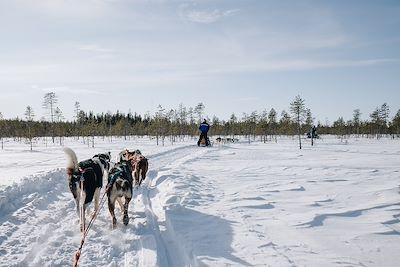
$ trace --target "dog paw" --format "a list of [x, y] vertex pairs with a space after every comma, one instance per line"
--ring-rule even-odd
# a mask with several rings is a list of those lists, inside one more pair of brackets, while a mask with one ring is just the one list
[[117, 221], [117, 219], [115, 218], [113, 218], [112, 227], [113, 230], [116, 229]]
[[123, 220], [123, 224], [126, 225], [129, 223], [129, 216], [128, 215], [124, 215]]

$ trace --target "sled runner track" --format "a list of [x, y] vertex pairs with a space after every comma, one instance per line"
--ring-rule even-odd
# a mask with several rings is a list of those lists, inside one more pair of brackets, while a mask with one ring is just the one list
[[[40, 174], [19, 184], [0, 191], [0, 267], [19, 266], [72, 266], [73, 256], [79, 244], [81, 237], [73, 198], [69, 189], [64, 169], [58, 169], [44, 174]], [[125, 228], [119, 214], [117, 229], [111, 231], [111, 221], [107, 208], [101, 211], [84, 247], [80, 261], [81, 266], [125, 266], [168, 267], [177, 267], [175, 260], [168, 251], [167, 243], [163, 236], [162, 227], [152, 209], [151, 198], [156, 191], [155, 184], [152, 180], [157, 178], [158, 172], [168, 168], [172, 169], [189, 160], [193, 160], [207, 151], [191, 145], [171, 149], [165, 152], [149, 155], [150, 166], [148, 176], [139, 192], [135, 198], [135, 202], [143, 202], [131, 204], [130, 216], [139, 216], [139, 220], [133, 218]], [[144, 210], [142, 218], [137, 208], [141, 205]], [[92, 204], [89, 210], [93, 210]]]
[[[192, 146], [185, 146], [165, 153], [161, 153], [156, 156], [152, 156], [154, 161], [151, 164], [156, 167], [151, 169], [143, 189], [142, 190], [141, 198], [145, 207], [145, 214], [148, 227], [152, 229], [157, 249], [157, 267], [180, 267], [182, 260], [181, 258], [187, 258], [187, 255], [176, 255], [176, 253], [171, 254], [169, 247], [176, 248], [182, 246], [172, 239], [165, 240], [165, 236], [168, 236], [168, 232], [167, 234], [161, 232], [159, 222], [156, 215], [153, 210], [150, 194], [152, 189], [151, 187], [153, 179], [156, 179], [160, 170], [172, 169], [178, 167], [186, 162], [200, 158], [208, 150], [200, 150], [196, 147]], [[178, 251], [184, 251], [182, 248]], [[164, 228], [166, 232], [169, 230]], [[175, 244], [171, 244], [172, 241]]]
[[[195, 146], [193, 145], [184, 145], [186, 146], [181, 146], [173, 149], [158, 153], [152, 154], [153, 155], [148, 155], [148, 158], [152, 161], [156, 160], [157, 166], [162, 166], [166, 165], [172, 160], [177, 157], [177, 158], [181, 158], [183, 153], [184, 156], [188, 153], [190, 153]], [[189, 152], [184, 152], [187, 151]]]

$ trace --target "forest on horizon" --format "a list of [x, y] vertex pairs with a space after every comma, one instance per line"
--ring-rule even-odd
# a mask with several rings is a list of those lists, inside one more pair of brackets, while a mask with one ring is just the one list
[[163, 143], [166, 137], [171, 137], [172, 140], [186, 136], [198, 136], [198, 125], [205, 117], [211, 125], [210, 136], [229, 136], [233, 137], [239, 135], [254, 139], [260, 137], [264, 142], [275, 138], [280, 135], [294, 135], [307, 133], [315, 124], [318, 134], [331, 134], [341, 136], [352, 135], [379, 138], [385, 135], [390, 135], [394, 138], [398, 138], [400, 133], [400, 108], [393, 118], [389, 118], [390, 110], [388, 105], [384, 103], [369, 114], [369, 119], [362, 121], [360, 109], [355, 109], [351, 120], [345, 121], [342, 116], [329, 125], [316, 122], [310, 109], [306, 107], [305, 100], [298, 96], [290, 103], [288, 111], [282, 111], [279, 115], [275, 109], [243, 113], [240, 118], [233, 112], [229, 120], [221, 120], [215, 116], [210, 118], [204, 113], [205, 105], [200, 103], [194, 107], [186, 107], [181, 103], [178, 108], [168, 110], [159, 105], [155, 114], [146, 114], [111, 112], [96, 114], [82, 110], [79, 102], [75, 102], [74, 111], [74, 121], [66, 121], [57, 105], [58, 99], [54, 92], [45, 93], [42, 105], [48, 116], [35, 121], [35, 113], [31, 106], [27, 106], [24, 114], [25, 118], [4, 119], [0, 111], [0, 138], [26, 138], [31, 142], [37, 137], [52, 137], [53, 141], [59, 136], [60, 142], [63, 137], [78, 136], [153, 136], [157, 138], [157, 145], [160, 139]]

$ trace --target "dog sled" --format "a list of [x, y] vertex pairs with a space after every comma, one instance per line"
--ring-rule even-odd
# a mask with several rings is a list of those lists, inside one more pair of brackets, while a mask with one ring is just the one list
[[198, 144], [199, 147], [203, 147], [212, 146], [212, 144], [209, 138], [207, 136], [207, 139], [203, 137], [202, 138]]

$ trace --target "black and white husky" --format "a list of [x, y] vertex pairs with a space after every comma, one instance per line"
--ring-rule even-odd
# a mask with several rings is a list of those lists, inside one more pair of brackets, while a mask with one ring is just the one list
[[115, 204], [116, 200], [119, 204], [123, 215], [123, 222], [126, 226], [129, 222], [128, 210], [129, 204], [132, 198], [133, 190], [133, 183], [132, 168], [131, 164], [127, 161], [122, 161], [117, 163], [110, 171], [108, 178], [107, 192], [108, 200], [108, 206], [110, 214], [112, 218], [112, 224], [113, 230], [116, 226], [117, 220], [115, 216]]
[[81, 231], [85, 230], [85, 211], [87, 206], [94, 200], [94, 206], [95, 212], [98, 210], [100, 193], [103, 183], [103, 178], [108, 176], [110, 165], [110, 152], [103, 154], [98, 154], [87, 160], [79, 162], [75, 153], [71, 148], [64, 148], [64, 152], [66, 153], [68, 161], [67, 162], [66, 171], [68, 176], [69, 188], [75, 199], [77, 213], [81, 223]]

